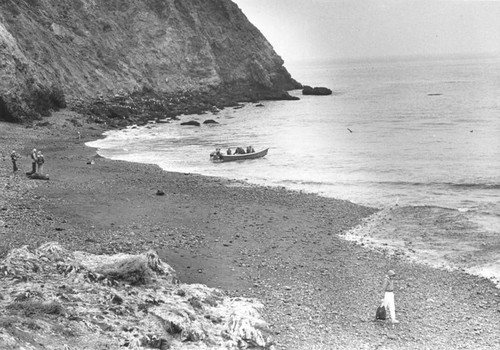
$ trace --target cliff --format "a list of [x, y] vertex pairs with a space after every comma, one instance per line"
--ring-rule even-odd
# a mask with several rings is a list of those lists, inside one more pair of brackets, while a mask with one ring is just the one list
[[285, 91], [300, 87], [283, 66], [283, 62], [257, 28], [252, 25], [238, 7], [229, 0], [135, 0], [121, 1], [99, 0], [25, 0], [0, 2], [0, 121], [23, 121], [37, 119], [67, 105], [101, 117], [112, 117], [118, 114], [131, 118], [153, 113], [155, 117], [166, 117], [181, 113], [234, 104], [237, 101], [249, 101], [263, 99], [292, 99]]

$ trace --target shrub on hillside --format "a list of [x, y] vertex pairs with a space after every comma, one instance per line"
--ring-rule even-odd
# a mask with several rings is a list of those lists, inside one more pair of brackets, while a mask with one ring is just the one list
[[14, 122], [18, 122], [17, 118], [13, 115], [12, 114], [4, 100], [3, 97], [0, 96], [0, 121]]
[[67, 104], [65, 99], [65, 95], [61, 87], [60, 87], [56, 85], [52, 85], [50, 89], [49, 97], [54, 107], [58, 108], [56, 109], [66, 108]]
[[58, 85], [53, 85], [49, 88], [45, 87], [46, 86], [35, 85], [32, 90], [31, 95], [30, 107], [36, 112], [43, 116], [49, 116], [51, 110], [58, 110], [66, 107], [66, 102], [64, 93], [62, 89]]
[[63, 315], [65, 312], [63, 306], [59, 303], [54, 301], [52, 302], [28, 301], [21, 301], [12, 303], [6, 306], [6, 309], [12, 313], [21, 314], [25, 316], [29, 316], [49, 314], [56, 315]]

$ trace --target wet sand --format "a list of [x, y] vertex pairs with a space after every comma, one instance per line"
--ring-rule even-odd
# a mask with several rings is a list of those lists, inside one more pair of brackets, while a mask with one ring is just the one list
[[[271, 325], [278, 349], [322, 349], [351, 348], [417, 349], [500, 348], [500, 294], [492, 281], [471, 275], [459, 270], [449, 271], [413, 263], [403, 255], [371, 249], [340, 237], [378, 210], [343, 201], [279, 189], [248, 185], [238, 181], [163, 171], [156, 166], [108, 160], [97, 156], [96, 151], [84, 143], [101, 136], [103, 129], [94, 123], [75, 127], [73, 112], [61, 111], [47, 121], [50, 125], [30, 128], [1, 123], [0, 143], [4, 160], [1, 169], [0, 219], [3, 223], [1, 249], [2, 256], [7, 249], [27, 244], [33, 248], [46, 241], [57, 241], [68, 248], [96, 253], [141, 252], [152, 247], [176, 270], [183, 282], [205, 284], [223, 289], [232, 295], [259, 298], [265, 305], [264, 317]], [[397, 270], [396, 303], [400, 324], [394, 326], [387, 322], [374, 321], [375, 309], [383, 296], [380, 285], [387, 269]], [[34, 146], [44, 151], [49, 181], [28, 179], [23, 173], [31, 166], [28, 156]], [[14, 147], [22, 156], [20, 174], [12, 175], [8, 153]], [[159, 189], [165, 195], [156, 195]]]

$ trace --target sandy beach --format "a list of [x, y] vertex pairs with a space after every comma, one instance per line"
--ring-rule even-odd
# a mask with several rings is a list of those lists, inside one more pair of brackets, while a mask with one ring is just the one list
[[[0, 123], [0, 141], [2, 153], [0, 207], [0, 252], [3, 258], [9, 249], [26, 245], [36, 247], [45, 242], [56, 241], [67, 248], [95, 253], [140, 252], [152, 248], [177, 271], [184, 283], [200, 283], [226, 290], [231, 296], [257, 297], [265, 306], [264, 318], [269, 322], [279, 349], [495, 349], [500, 348], [500, 292], [492, 281], [457, 270], [451, 271], [413, 263], [402, 255], [372, 249], [340, 237], [379, 210], [343, 201], [282, 189], [249, 185], [238, 181], [180, 173], [165, 172], [156, 166], [109, 160], [98, 156], [95, 149], [85, 146], [85, 142], [101, 137], [104, 128], [96, 124], [75, 124], [73, 112], [61, 111], [44, 121], [44, 125], [31, 127]], [[399, 325], [374, 320], [375, 310], [383, 296], [380, 286], [387, 269], [396, 270], [396, 305]], [[35, 147], [43, 151], [50, 180], [33, 180], [24, 176], [31, 166], [29, 152]], [[9, 153], [13, 148], [21, 155], [19, 172], [13, 175]]]

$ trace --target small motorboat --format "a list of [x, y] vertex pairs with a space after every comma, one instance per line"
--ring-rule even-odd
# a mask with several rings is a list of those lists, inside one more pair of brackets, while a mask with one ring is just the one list
[[268, 148], [258, 152], [247, 153], [243, 154], [235, 154], [229, 155], [221, 153], [218, 156], [215, 152], [211, 154], [210, 155], [210, 160], [214, 162], [226, 162], [242, 160], [253, 159], [264, 157], [268, 152], [269, 148]]

